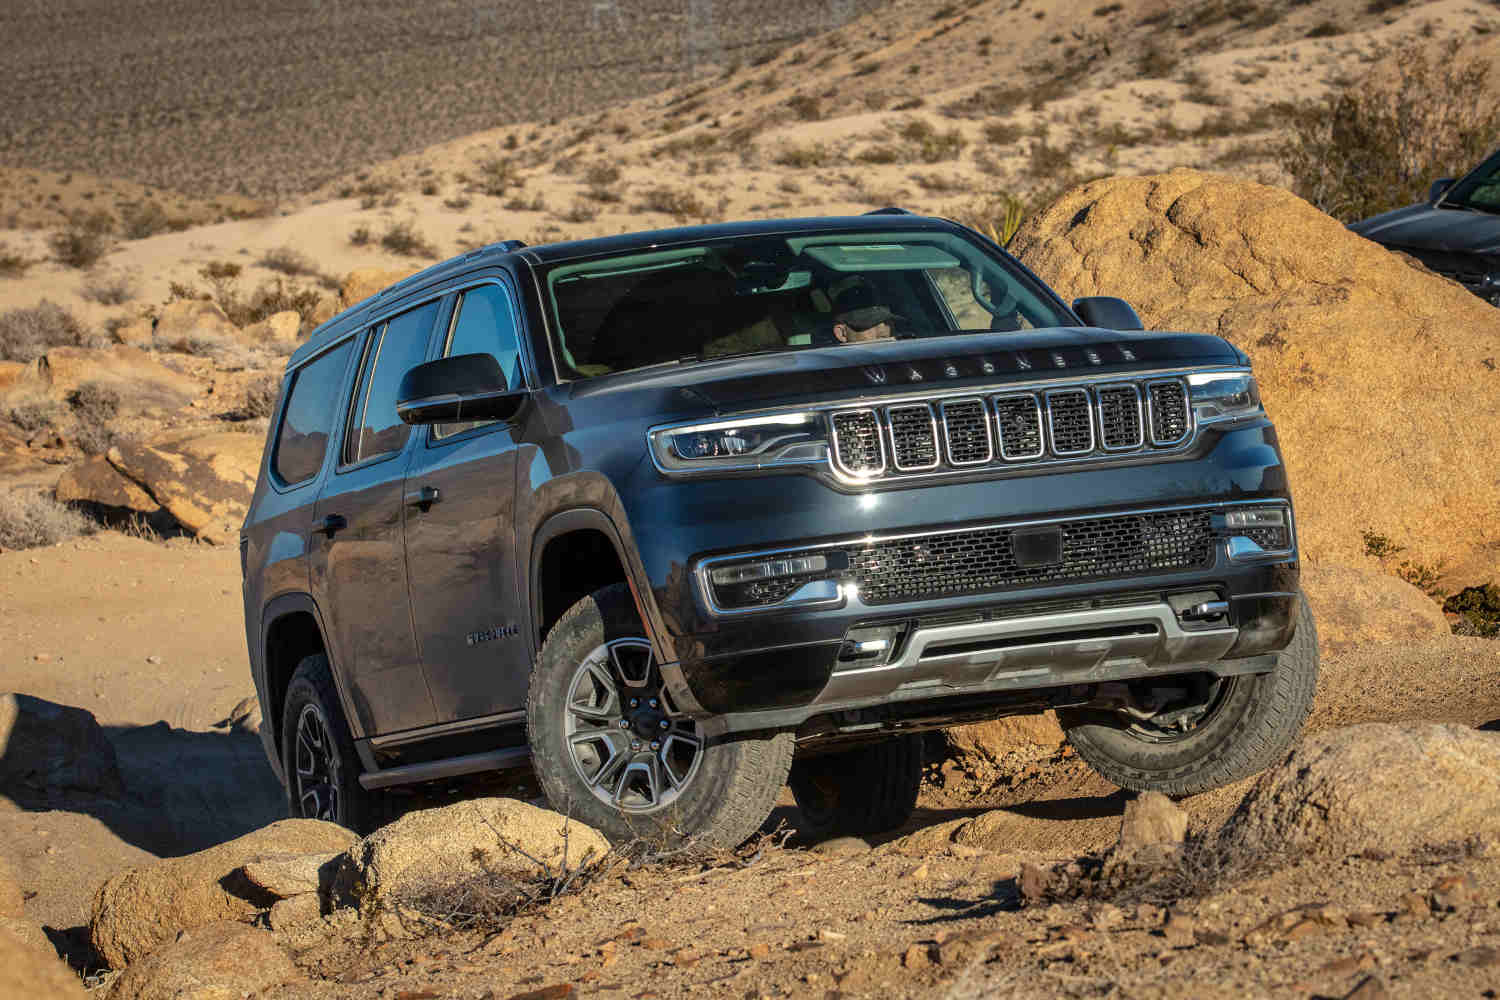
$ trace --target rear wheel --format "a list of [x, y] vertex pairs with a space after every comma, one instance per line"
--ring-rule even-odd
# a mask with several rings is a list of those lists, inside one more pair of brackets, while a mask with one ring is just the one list
[[1113, 712], [1083, 709], [1060, 710], [1058, 719], [1079, 756], [1104, 777], [1127, 790], [1156, 790], [1172, 796], [1192, 795], [1224, 786], [1263, 771], [1294, 744], [1312, 707], [1319, 666], [1316, 628], [1305, 598], [1301, 602], [1296, 633], [1290, 645], [1279, 654], [1275, 668], [1268, 673], [1217, 679], [1203, 675], [1184, 687], [1184, 700], [1144, 719]]
[[875, 744], [798, 760], [792, 768], [789, 784], [803, 817], [801, 832], [819, 839], [839, 835], [867, 835], [895, 829], [906, 823], [914, 811], [922, 775], [923, 739], [916, 735], [903, 735]]
[[357, 781], [362, 769], [341, 709], [328, 660], [322, 653], [303, 658], [289, 684], [283, 708], [281, 733], [283, 770], [285, 775], [289, 814], [295, 818], [323, 819], [365, 834], [392, 818], [390, 799], [384, 794], [366, 790]]
[[627, 588], [619, 583], [578, 601], [552, 629], [534, 666], [528, 696], [528, 727], [534, 773], [553, 808], [596, 828], [617, 843], [638, 837], [670, 845], [693, 841], [734, 847], [755, 832], [769, 815], [790, 768], [793, 738], [789, 731], [712, 740], [672, 700]]

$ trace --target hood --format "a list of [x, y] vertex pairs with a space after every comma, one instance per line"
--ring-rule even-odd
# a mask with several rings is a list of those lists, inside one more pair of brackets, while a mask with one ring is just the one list
[[1386, 213], [1352, 224], [1349, 228], [1354, 232], [1387, 246], [1403, 249], [1431, 250], [1452, 253], [1470, 253], [1500, 256], [1500, 215], [1420, 204]]
[[775, 406], [809, 400], [825, 402], [951, 387], [956, 393], [982, 386], [1074, 375], [1079, 377], [1200, 365], [1243, 365], [1243, 356], [1224, 340], [1212, 335], [1169, 333], [1125, 333], [1097, 329], [1061, 328], [1018, 333], [966, 334], [936, 338], [834, 346], [654, 368], [574, 383], [571, 394], [575, 399], [610, 397], [639, 392], [697, 398], [699, 405], [723, 412]]

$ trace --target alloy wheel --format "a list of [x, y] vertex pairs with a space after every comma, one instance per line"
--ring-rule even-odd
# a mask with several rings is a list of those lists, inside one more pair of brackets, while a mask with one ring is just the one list
[[303, 707], [298, 717], [294, 745], [294, 774], [296, 799], [301, 817], [338, 822], [340, 770], [327, 722], [319, 706], [309, 703]]

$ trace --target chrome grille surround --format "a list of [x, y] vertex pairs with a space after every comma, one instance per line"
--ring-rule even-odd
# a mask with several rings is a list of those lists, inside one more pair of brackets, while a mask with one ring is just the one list
[[886, 422], [890, 433], [892, 461], [896, 470], [902, 472], [926, 471], [937, 468], [939, 460], [937, 423], [930, 404], [920, 403], [885, 407]]
[[958, 467], [988, 464], [995, 457], [988, 408], [982, 398], [944, 399], [939, 403], [947, 461], [951, 466]]
[[1039, 398], [1033, 393], [1000, 395], [994, 398], [999, 434], [1001, 457], [1007, 461], [1021, 461], [1041, 458], [1045, 452], [1043, 437], [1043, 413]]
[[1046, 392], [1048, 438], [1052, 453], [1061, 457], [1089, 454], [1095, 447], [1095, 435], [1089, 391], [1080, 387]]
[[1141, 448], [1144, 444], [1144, 423], [1140, 390], [1134, 383], [1115, 383], [1096, 386], [1095, 393], [1101, 446], [1107, 451], [1127, 451]]
[[831, 458], [841, 473], [858, 478], [868, 478], [885, 472], [886, 465], [883, 438], [875, 411], [870, 408], [835, 412], [831, 418], [832, 439]]

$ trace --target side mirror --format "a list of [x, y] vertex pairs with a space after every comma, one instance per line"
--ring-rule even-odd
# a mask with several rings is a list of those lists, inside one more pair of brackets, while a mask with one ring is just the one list
[[1092, 296], [1075, 299], [1072, 304], [1072, 309], [1087, 326], [1124, 331], [1140, 331], [1144, 329], [1143, 323], [1130, 305], [1120, 298], [1104, 296]]
[[498, 362], [490, 354], [468, 354], [439, 359], [416, 366], [405, 374], [398, 389], [396, 413], [406, 424], [430, 424], [513, 419], [527, 395], [525, 391], [512, 391]]
[[1455, 183], [1455, 177], [1437, 179], [1431, 184], [1428, 194], [1428, 202], [1435, 205], [1443, 196]]

